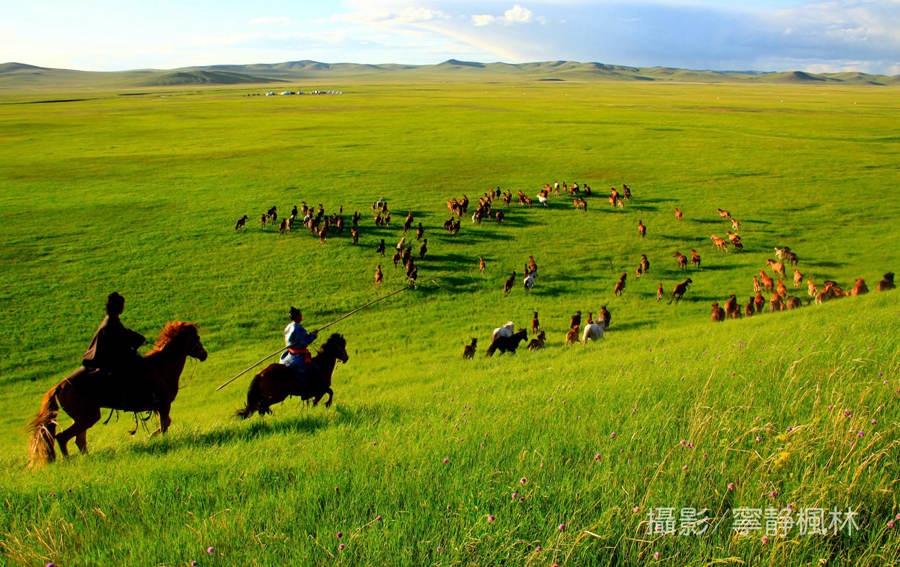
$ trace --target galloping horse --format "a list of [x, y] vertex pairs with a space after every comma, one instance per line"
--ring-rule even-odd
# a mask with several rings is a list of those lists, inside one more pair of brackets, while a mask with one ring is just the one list
[[[32, 465], [55, 460], [54, 442], [58, 442], [63, 455], [68, 456], [67, 443], [73, 436], [81, 453], [87, 453], [86, 431], [101, 419], [101, 407], [134, 412], [149, 411], [158, 413], [160, 420], [159, 433], [165, 433], [171, 423], [170, 408], [179, 390], [179, 379], [189, 355], [203, 362], [208, 357], [193, 323], [170, 322], [163, 328], [154, 348], [127, 373], [110, 374], [81, 367], [48, 391], [44, 397], [39, 413], [29, 426], [32, 436], [30, 451]], [[56, 419], [60, 405], [75, 423], [56, 435]]]
[[235, 414], [245, 420], [254, 412], [264, 415], [270, 412], [270, 406], [280, 402], [290, 395], [299, 396], [304, 400], [313, 399], [313, 405], [317, 405], [326, 392], [329, 397], [325, 404], [326, 408], [331, 405], [333, 394], [330, 383], [337, 359], [347, 363], [346, 341], [342, 335], [334, 332], [321, 347], [304, 374], [301, 381], [294, 370], [278, 363], [271, 364], [253, 378], [247, 393], [247, 405]]

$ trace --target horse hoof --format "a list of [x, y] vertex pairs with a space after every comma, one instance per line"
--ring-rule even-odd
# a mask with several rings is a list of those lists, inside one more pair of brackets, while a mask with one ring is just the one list
[[328, 408], [330, 408], [333, 402], [329, 401], [325, 403], [325, 407]]

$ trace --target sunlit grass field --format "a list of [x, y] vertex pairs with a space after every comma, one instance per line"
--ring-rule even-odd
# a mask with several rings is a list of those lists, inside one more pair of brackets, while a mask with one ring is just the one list
[[[307, 565], [820, 565], [900, 565], [900, 466], [900, 294], [874, 291], [883, 273], [899, 268], [900, 88], [598, 83], [342, 84], [343, 96], [261, 97], [247, 88], [166, 89], [132, 97], [104, 91], [52, 97], [74, 102], [38, 103], [47, 93], [4, 94], [0, 100], [0, 411], [0, 553], [10, 565]], [[167, 436], [152, 438], [125, 413], [88, 431], [90, 454], [29, 471], [25, 427], [44, 393], [77, 366], [113, 289], [126, 296], [125, 324], [152, 338], [168, 320], [196, 321], [210, 358], [186, 367]], [[309, 329], [406, 284], [402, 271], [374, 252], [382, 237], [392, 249], [408, 211], [424, 224], [429, 252], [419, 264], [419, 285], [332, 327], [347, 338], [350, 360], [334, 370], [335, 406], [310, 408], [293, 399], [274, 407], [275, 415], [238, 422], [232, 416], [244, 401], [250, 373], [218, 393], [214, 388], [280, 345], [289, 306], [302, 307]], [[864, 277], [872, 294], [719, 324], [709, 322], [710, 303], [736, 294], [743, 305], [774, 247], [790, 246], [800, 257], [799, 269], [819, 285], [831, 278], [847, 289]], [[507, 214], [504, 224], [464, 220], [456, 237], [442, 230], [447, 200], [467, 194], [473, 202], [494, 186], [535, 197], [541, 186], [556, 181], [591, 185], [587, 212], [574, 210], [570, 196], [551, 197], [549, 207], [494, 204]], [[302, 202], [363, 214], [359, 244], [333, 233], [324, 245], [303, 228], [283, 236], [257, 219], [274, 204], [282, 216]], [[524, 328], [537, 310], [549, 338], [546, 350], [484, 358], [492, 329], [511, 319]], [[598, 344], [562, 346], [572, 312], [597, 313], [604, 304], [613, 314], [606, 338]], [[853, 516], [855, 526], [801, 535], [796, 514], [813, 508]], [[740, 223], [745, 252], [716, 253], [709, 237], [732, 229], [715, 208], [728, 209]], [[503, 295], [503, 281], [533, 255], [540, 268], [535, 289]], [[682, 509], [693, 508], [710, 520], [679, 536], [657, 521], [665, 508], [674, 508], [677, 532]], [[795, 523], [785, 534], [767, 533], [766, 510], [788, 510]], [[655, 301], [659, 282], [668, 292], [687, 276], [695, 282], [679, 304]], [[759, 529], [736, 533], [735, 510], [760, 509]], [[391, 206], [392, 227], [375, 228], [370, 206], [380, 196]], [[610, 208], [604, 196], [626, 182], [635, 196], [623, 209]], [[672, 254], [699, 251], [704, 267], [680, 272]], [[475, 336], [480, 344], [474, 361], [463, 361], [461, 349]], [[622, 272], [629, 273], [625, 294], [615, 298], [612, 287]], [[647, 275], [634, 279], [641, 253], [652, 263]], [[381, 290], [372, 283], [377, 262], [386, 272]], [[241, 233], [232, 228], [243, 213], [251, 217]]]

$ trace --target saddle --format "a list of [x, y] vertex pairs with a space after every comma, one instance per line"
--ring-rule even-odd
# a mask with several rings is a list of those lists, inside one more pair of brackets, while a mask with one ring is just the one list
[[126, 411], [147, 411], [156, 410], [161, 404], [162, 398], [152, 382], [140, 375], [136, 376], [126, 371], [97, 368], [89, 368], [83, 367], [73, 375], [68, 378], [69, 382], [84, 395], [91, 397], [101, 407], [116, 409]]
[[302, 370], [299, 370], [290, 366], [285, 366], [292, 374], [293, 378], [298, 386], [306, 386], [309, 382], [310, 376], [314, 375], [319, 371], [314, 362], [307, 362]]

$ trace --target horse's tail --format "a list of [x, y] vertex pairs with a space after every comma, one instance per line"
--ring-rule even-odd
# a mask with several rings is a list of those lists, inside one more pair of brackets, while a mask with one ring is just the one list
[[55, 449], [56, 419], [59, 408], [56, 398], [60, 384], [49, 390], [44, 396], [40, 410], [34, 419], [25, 429], [31, 433], [30, 452], [31, 459], [29, 467], [38, 466], [55, 461]]
[[237, 411], [235, 415], [243, 419], [247, 419], [255, 411], [259, 411], [261, 408], [260, 404], [262, 397], [260, 383], [261, 373], [254, 377], [248, 389], [246, 406], [242, 409]]

